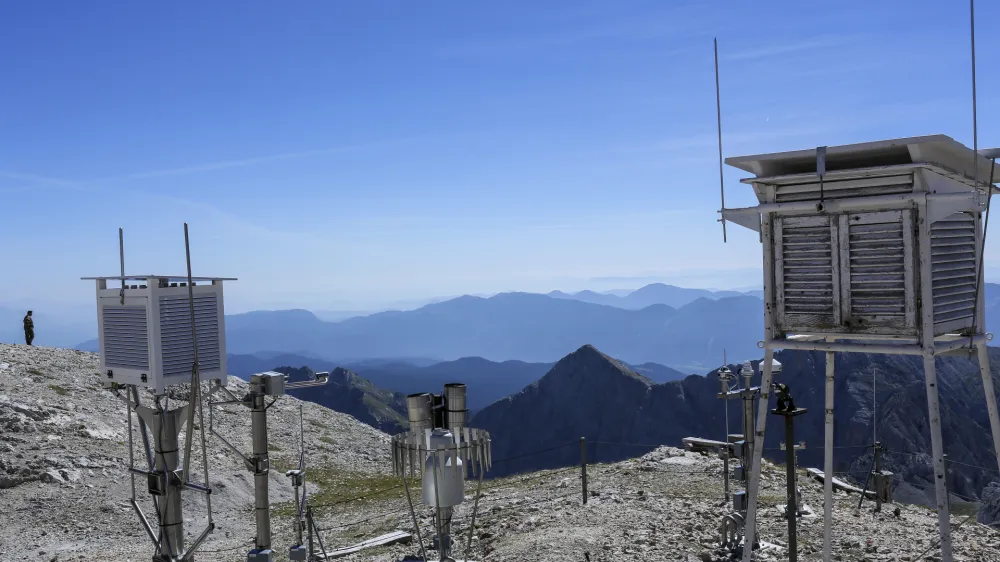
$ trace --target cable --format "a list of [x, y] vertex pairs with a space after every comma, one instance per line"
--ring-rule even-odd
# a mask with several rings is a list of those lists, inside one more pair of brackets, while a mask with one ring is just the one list
[[495, 464], [501, 463], [537, 455], [567, 447], [574, 444], [572, 443], [568, 443], [536, 451], [513, 456], [502, 459], [491, 461]]

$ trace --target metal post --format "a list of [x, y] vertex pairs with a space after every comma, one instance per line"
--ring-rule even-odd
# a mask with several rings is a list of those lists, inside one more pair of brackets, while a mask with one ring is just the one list
[[756, 421], [756, 430], [754, 435], [752, 460], [747, 492], [747, 515], [745, 529], [745, 538], [742, 562], [751, 562], [753, 547], [757, 541], [756, 530], [757, 502], [759, 494], [760, 471], [766, 425], [766, 417], [772, 379], [772, 366], [774, 350], [769, 347], [765, 349], [760, 387], [760, 394], [759, 411]]
[[308, 542], [308, 558], [310, 562], [314, 560], [315, 556], [313, 532], [314, 525], [311, 507], [306, 507], [306, 518]]
[[[947, 499], [947, 486], [943, 455], [943, 442], [936, 371], [935, 358], [933, 290], [931, 283], [921, 283], [921, 302], [925, 303], [920, 307], [921, 319], [921, 340], [924, 365], [925, 384], [935, 477], [936, 500], [940, 533], [941, 562], [952, 562], [952, 550], [950, 520]], [[930, 234], [930, 224], [926, 224], [928, 205], [918, 200], [918, 211], [922, 225], [918, 237], [920, 253], [925, 258], [920, 260], [920, 279], [932, 279], [932, 264], [929, 258], [932, 254]]]
[[182, 424], [186, 409], [193, 407], [189, 405], [168, 412], [160, 403], [158, 396], [154, 409], [142, 406], [135, 408], [137, 414], [145, 420], [152, 430], [154, 442], [154, 464], [150, 485], [158, 518], [160, 542], [160, 555], [168, 560], [179, 559], [184, 553], [184, 538], [181, 494], [184, 482], [178, 477], [179, 453], [178, 436], [180, 427], [178, 421]]
[[835, 364], [835, 352], [826, 352], [825, 415], [824, 477], [824, 533], [823, 562], [832, 562], [832, 521], [833, 487], [833, 458], [834, 436], [834, 406], [835, 386], [834, 382]]
[[729, 463], [730, 451], [727, 437], [727, 444], [722, 451], [722, 458], [724, 466], [724, 498], [727, 505], [730, 500], [731, 495], [730, 482], [730, 478], [729, 474], [730, 470]]
[[789, 562], [797, 562], [797, 529], [796, 531], [798, 513], [795, 464], [794, 431], [794, 417], [806, 413], [807, 409], [801, 408], [791, 410], [782, 410], [778, 409], [772, 410], [772, 414], [785, 416], [786, 468], [787, 495], [786, 516], [788, 520], [788, 540]]
[[588, 499], [588, 491], [587, 468], [586, 441], [585, 437], [580, 437], [581, 453], [581, 468], [582, 490], [582, 503], [586, 506]]
[[255, 549], [259, 551], [270, 550], [271, 546], [271, 533], [269, 511], [268, 486], [268, 476], [269, 470], [267, 425], [264, 382], [262, 377], [256, 375], [251, 377], [251, 387], [249, 395], [251, 412], [252, 453], [250, 459], [254, 476], [255, 488], [255, 508], [256, 530]]
[[985, 341], [977, 345], [979, 365], [984, 388], [992, 435], [995, 455], [997, 462], [998, 468], [1000, 468], [1000, 416], [998, 413], [997, 401], [989, 363], [988, 352]]
[[874, 446], [875, 462], [875, 473], [876, 505], [875, 512], [880, 512], [882, 507], [882, 492], [884, 485], [882, 478], [882, 470], [881, 461], [882, 447], [880, 442], [875, 442]]

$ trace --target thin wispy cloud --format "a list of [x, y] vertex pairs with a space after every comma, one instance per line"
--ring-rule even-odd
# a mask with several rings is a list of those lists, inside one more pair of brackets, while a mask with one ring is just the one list
[[267, 155], [242, 159], [226, 160], [172, 168], [153, 170], [103, 178], [87, 183], [103, 183], [189, 175], [260, 165], [283, 161], [303, 159], [320, 156], [345, 153], [364, 150], [378, 149], [402, 145], [420, 140], [424, 136], [414, 136], [399, 139], [382, 141], [371, 143], [356, 144]]
[[746, 61], [760, 59], [771, 58], [781, 55], [785, 55], [808, 51], [835, 48], [857, 42], [857, 37], [846, 35], [831, 35], [812, 38], [795, 42], [772, 44], [749, 49], [733, 53], [724, 53], [720, 56], [725, 60], [735, 60]]
[[[650, 19], [597, 26], [586, 29], [566, 32], [513, 38], [497, 37], [452, 44], [438, 50], [437, 54], [441, 56], [490, 56], [544, 52], [551, 49], [563, 49], [579, 47], [584, 44], [611, 41], [647, 41], [668, 38], [680, 44], [680, 40], [696, 36], [705, 35], [709, 32], [709, 26], [692, 24], [690, 20], [672, 17], [665, 17], [660, 19]], [[677, 49], [677, 55], [687, 49]], [[670, 52], [660, 53], [670, 56]]]

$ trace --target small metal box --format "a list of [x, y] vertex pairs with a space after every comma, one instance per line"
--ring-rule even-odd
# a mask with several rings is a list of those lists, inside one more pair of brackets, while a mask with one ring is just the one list
[[289, 554], [289, 560], [299, 562], [306, 562], [308, 553], [307, 548], [303, 545], [299, 545], [290, 547]]
[[740, 465], [734, 468], [734, 478], [738, 481], [746, 481], [746, 470], [744, 466]]
[[247, 562], [273, 562], [273, 551], [270, 549], [259, 549], [261, 550], [254, 549], [249, 552], [247, 556]]
[[745, 491], [741, 491], [733, 493], [733, 509], [738, 512], [742, 512], [746, 511], [747, 507], [747, 499]]
[[733, 451], [736, 458], [743, 458], [745, 446], [746, 443], [743, 439], [732, 444]]
[[268, 372], [261, 375], [264, 379], [264, 393], [269, 396], [277, 397], [285, 394], [285, 374], [273, 372]]

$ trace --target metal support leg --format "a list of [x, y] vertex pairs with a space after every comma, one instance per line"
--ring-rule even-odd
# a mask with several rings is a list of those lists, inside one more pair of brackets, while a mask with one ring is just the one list
[[941, 541], [941, 562], [952, 562], [952, 550], [947, 485], [945, 467], [937, 381], [936, 374], [935, 357], [931, 348], [925, 352], [924, 359], [925, 380], [932, 447], [933, 464], [935, 476], [936, 502], [937, 506]]
[[1000, 415], [998, 412], [997, 401], [989, 364], [988, 352], [985, 341], [977, 345], [979, 364], [984, 387], [987, 407], [990, 423], [995, 454], [998, 466], [1000, 469]]
[[136, 413], [149, 425], [152, 432], [154, 444], [154, 469], [148, 480], [150, 492], [154, 495], [160, 536], [160, 555], [170, 560], [179, 559], [185, 554], [181, 495], [183, 484], [178, 473], [179, 463], [179, 453], [178, 434], [184, 422], [184, 417], [189, 405], [170, 411], [165, 410], [157, 401], [155, 409], [143, 406], [135, 408]]
[[835, 362], [835, 352], [826, 352], [825, 425], [824, 470], [824, 533], [823, 562], [832, 562], [832, 539], [833, 467], [834, 428], [834, 406], [835, 386], [834, 382]]
[[767, 348], [764, 355], [760, 391], [760, 399], [753, 445], [752, 461], [749, 467], [750, 473], [747, 493], [748, 497], [747, 516], [745, 527], [745, 537], [742, 562], [751, 562], [753, 547], [757, 539], [756, 529], [757, 502], [759, 495], [759, 490], [762, 455], [770, 391], [772, 380], [772, 364], [774, 352], [772, 348]]
[[255, 506], [256, 532], [255, 550], [260, 551], [266, 551], [271, 549], [271, 530], [270, 526], [268, 478], [269, 470], [267, 425], [266, 410], [264, 402], [265, 397], [263, 393], [251, 393], [252, 406], [251, 411], [252, 443], [252, 460], [255, 485]]

